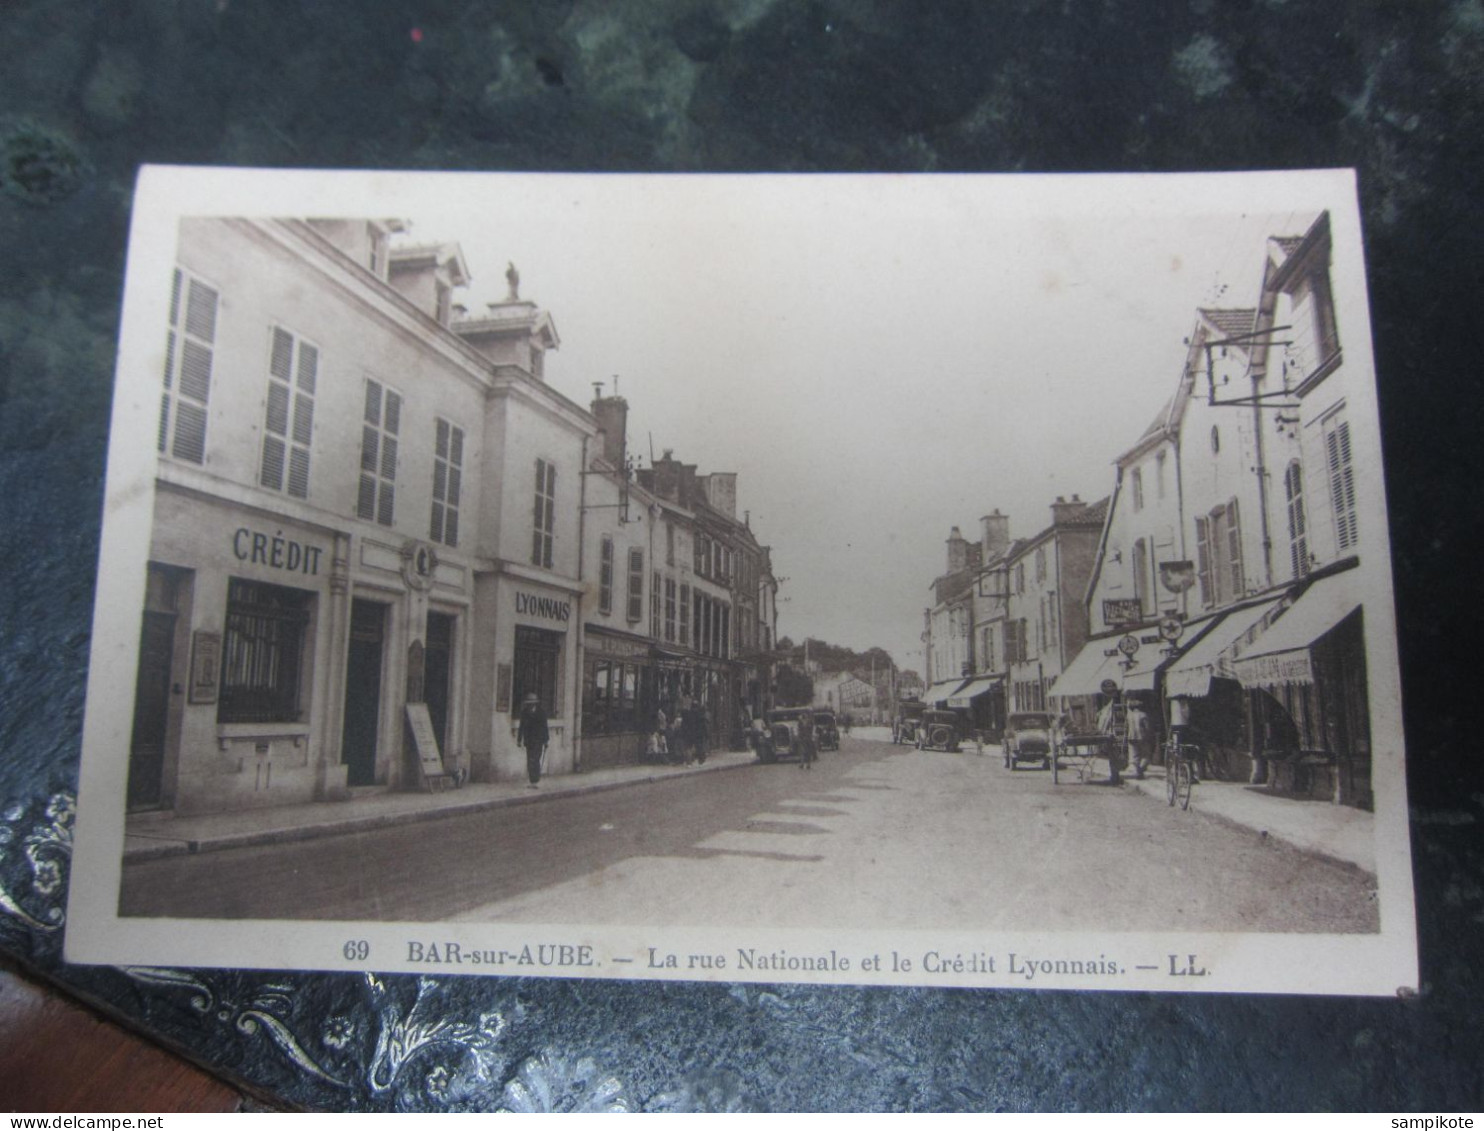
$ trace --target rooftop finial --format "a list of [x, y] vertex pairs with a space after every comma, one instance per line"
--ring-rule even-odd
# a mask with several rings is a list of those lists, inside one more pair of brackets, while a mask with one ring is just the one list
[[519, 301], [520, 274], [513, 262], [508, 262], [506, 274], [508, 292], [506, 301], [511, 302]]

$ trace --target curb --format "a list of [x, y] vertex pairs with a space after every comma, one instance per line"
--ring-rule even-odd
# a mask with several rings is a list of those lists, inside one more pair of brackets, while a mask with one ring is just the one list
[[[347, 833], [362, 832], [503, 808], [548, 802], [567, 797], [594, 794], [701, 774], [734, 770], [759, 765], [753, 760], [690, 767], [686, 773], [660, 773], [649, 771], [640, 776], [613, 781], [577, 785], [547, 792], [529, 792], [489, 798], [437, 809], [417, 809], [394, 813], [369, 814], [287, 828], [258, 830], [199, 839], [162, 839], [157, 843], [124, 848], [123, 861], [127, 864], [185, 855], [196, 855], [244, 847], [301, 842]], [[125, 831], [126, 838], [151, 839]]]

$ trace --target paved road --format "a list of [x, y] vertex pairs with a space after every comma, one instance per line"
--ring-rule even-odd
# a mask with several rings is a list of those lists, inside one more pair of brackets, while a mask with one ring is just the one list
[[1045, 771], [1006, 771], [996, 754], [923, 752], [853, 738], [806, 773], [794, 765], [756, 766], [309, 842], [139, 862], [125, 867], [121, 913], [205, 917], [504, 921], [713, 926], [924, 928], [1012, 930], [1360, 932], [1378, 929], [1370, 877], [1209, 818], [1197, 808], [1183, 813], [1131, 790], [1065, 782], [1057, 787]]

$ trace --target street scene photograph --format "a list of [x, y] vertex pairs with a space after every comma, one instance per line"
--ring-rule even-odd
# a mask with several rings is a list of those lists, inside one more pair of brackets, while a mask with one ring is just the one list
[[[251, 173], [147, 169], [139, 191], [120, 350], [68, 947], [74, 960], [255, 965], [267, 937], [405, 969], [469, 961], [467, 939], [500, 938], [473, 961], [497, 963], [525, 927], [583, 942], [568, 976], [728, 977], [789, 946], [822, 955], [847, 936], [876, 956], [925, 932], [983, 943], [925, 959], [951, 984], [1000, 984], [1008, 940], [1061, 939], [1079, 974], [1206, 974], [1147, 940], [1209, 937], [1227, 959], [1202, 989], [1300, 989], [1306, 975], [1275, 955], [1328, 964], [1320, 992], [1394, 993], [1416, 966], [1391, 568], [1362, 243], [1353, 181], [1347, 172], [1166, 177], [644, 177]], [[759, 969], [795, 981], [836, 967], [772, 957]], [[275, 941], [273, 965], [320, 962]], [[1138, 960], [1106, 957], [1120, 938], [1141, 940]], [[669, 939], [707, 944], [667, 967]]]

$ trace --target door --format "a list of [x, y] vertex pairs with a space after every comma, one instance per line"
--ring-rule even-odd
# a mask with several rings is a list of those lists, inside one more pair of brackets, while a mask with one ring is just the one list
[[345, 713], [342, 734], [342, 761], [348, 767], [347, 784], [353, 787], [375, 784], [387, 605], [356, 598], [352, 600], [349, 650], [346, 670]]
[[448, 727], [452, 672], [455, 616], [430, 611], [427, 616], [425, 661], [425, 697], [430, 717], [441, 751], [446, 755], [449, 747]]
[[176, 614], [146, 611], [143, 615], [130, 754], [128, 786], [128, 808], [135, 809], [156, 807], [161, 803], [163, 769], [171, 690], [172, 658], [176, 620]]

